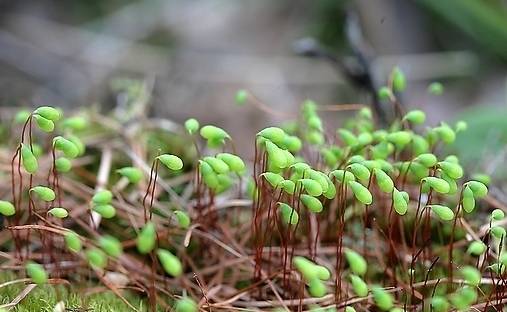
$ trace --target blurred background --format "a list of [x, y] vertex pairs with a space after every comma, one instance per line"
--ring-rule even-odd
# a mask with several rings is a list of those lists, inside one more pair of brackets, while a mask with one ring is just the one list
[[[143, 1], [113, 0], [35, 1], [0, 1], [0, 105], [6, 106], [55, 105], [74, 108], [95, 105], [105, 112], [118, 107], [123, 101], [117, 90], [135, 78], [150, 96], [149, 114], [181, 122], [190, 117], [221, 126], [234, 135], [240, 148], [249, 151], [252, 136], [259, 128], [287, 119], [282, 115], [269, 115], [250, 105], [240, 107], [233, 104], [237, 89], [247, 89], [271, 109], [289, 114], [297, 111], [302, 101], [310, 97], [321, 105], [372, 103], [372, 91], [385, 84], [390, 71], [395, 64], [405, 71], [409, 85], [402, 99], [403, 106], [427, 110], [430, 126], [442, 120], [453, 121], [463, 117], [472, 129], [457, 142], [457, 153], [471, 155], [465, 161], [481, 170], [494, 171], [505, 161], [507, 134], [507, 0], [364, 0], [348, 1], [326, 0], [255, 0], [147, 0]], [[427, 85], [434, 81], [442, 82], [446, 89], [442, 96], [429, 95]], [[348, 112], [325, 113], [326, 120], [338, 123]]]

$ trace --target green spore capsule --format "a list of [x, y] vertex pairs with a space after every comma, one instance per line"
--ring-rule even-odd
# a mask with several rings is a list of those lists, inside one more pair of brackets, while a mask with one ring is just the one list
[[323, 156], [322, 157], [326, 163], [329, 167], [332, 167], [336, 165], [338, 161], [338, 159], [336, 156], [330, 149], [326, 148], [322, 148], [319, 153]]
[[366, 205], [370, 205], [372, 202], [372, 196], [369, 190], [361, 184], [355, 181], [349, 181], [348, 184], [357, 200]]
[[398, 68], [397, 66], [393, 68], [391, 75], [392, 83], [392, 87], [395, 92], [403, 92], [406, 88], [406, 79], [404, 74], [399, 67]]
[[465, 186], [464, 190], [463, 188], [462, 201], [462, 206], [465, 212], [470, 213], [474, 210], [475, 206], [475, 200], [474, 195], [471, 189], [467, 186]]
[[328, 188], [328, 178], [325, 174], [321, 172], [316, 170], [310, 169], [307, 176], [311, 179], [318, 182], [319, 183], [321, 187], [323, 192], [326, 192]]
[[465, 184], [468, 185], [474, 194], [475, 197], [477, 198], [481, 198], [486, 196], [488, 192], [488, 189], [486, 185], [481, 182], [477, 181], [470, 181]]
[[111, 203], [113, 196], [113, 194], [108, 190], [103, 190], [96, 192], [92, 198], [92, 202], [97, 205], [103, 205]]
[[322, 195], [323, 192], [321, 184], [316, 181], [312, 179], [308, 179], [304, 178], [306, 179], [299, 179], [298, 181], [303, 187], [306, 192], [310, 195], [316, 197]]
[[308, 282], [308, 290], [311, 296], [313, 297], [320, 298], [326, 295], [327, 293], [327, 289], [324, 283], [320, 280], [316, 278], [317, 279], [313, 279]]
[[62, 219], [67, 217], [68, 215], [68, 211], [64, 208], [58, 207], [54, 207], [48, 211], [48, 215], [49, 214], [57, 218]]
[[311, 169], [311, 167], [307, 164], [303, 162], [296, 162], [290, 166], [295, 172], [302, 176], [305, 172]]
[[317, 115], [312, 115], [314, 116], [310, 116], [307, 120], [308, 127], [314, 130], [317, 130], [321, 132], [323, 131], [322, 121], [321, 120]]
[[419, 110], [415, 110], [408, 112], [403, 118], [403, 120], [406, 120], [412, 123], [413, 124], [419, 125], [424, 123], [426, 119], [426, 115], [423, 111]]
[[464, 266], [460, 271], [461, 276], [462, 276], [467, 283], [473, 286], [477, 286], [480, 284], [481, 280], [481, 272], [474, 267], [470, 266]]
[[491, 214], [491, 218], [492, 220], [499, 221], [505, 218], [505, 213], [500, 209], [494, 209]]
[[166, 273], [174, 277], [177, 277], [181, 275], [183, 271], [182, 265], [180, 260], [173, 254], [169, 251], [164, 249], [157, 249], [157, 255]]
[[142, 229], [138, 235], [136, 242], [138, 251], [142, 254], [146, 254], [150, 252], [155, 248], [156, 242], [156, 234], [155, 225], [151, 222], [149, 222], [145, 224], [145, 225]]
[[353, 173], [355, 177], [362, 181], [367, 181], [370, 177], [370, 172], [367, 167], [362, 164], [358, 163], [353, 163], [347, 167], [349, 171]]
[[182, 298], [177, 300], [174, 308], [175, 312], [198, 312], [198, 307], [197, 303], [193, 300], [187, 297]]
[[428, 176], [429, 174], [429, 169], [426, 167], [422, 165], [417, 162], [413, 162], [410, 164], [409, 171], [417, 180], [420, 180]]
[[261, 175], [273, 188], [277, 188], [284, 180], [283, 176], [280, 175], [276, 173], [270, 172], [266, 172], [261, 174]]
[[260, 136], [272, 142], [278, 144], [276, 145], [283, 143], [284, 139], [287, 135], [283, 129], [276, 127], [268, 127], [264, 129], [257, 133], [257, 136]]
[[71, 161], [68, 159], [64, 157], [60, 157], [55, 160], [55, 167], [58, 172], [63, 173], [68, 172], [71, 170], [72, 166]]
[[372, 292], [375, 303], [377, 307], [384, 311], [390, 310], [393, 306], [393, 299], [392, 295], [387, 292], [382, 288], [377, 286], [377, 287], [372, 288]]
[[293, 264], [297, 271], [301, 273], [302, 277], [307, 281], [309, 281], [313, 279], [318, 279], [318, 273], [319, 269], [318, 269], [316, 264], [313, 263], [313, 262], [306, 258], [301, 256], [295, 256], [292, 261]]
[[373, 171], [375, 175], [377, 183], [378, 187], [379, 186], [380, 190], [386, 193], [390, 193], [393, 191], [394, 187], [394, 183], [388, 174], [386, 174], [383, 170], [379, 169], [374, 169]]
[[283, 149], [282, 148], [282, 152], [283, 152], [286, 159], [286, 167], [288, 167], [296, 162], [294, 155], [287, 150]]
[[323, 193], [323, 196], [327, 198], [327, 199], [331, 199], [335, 198], [336, 194], [336, 190], [335, 186], [331, 180], [326, 176], [328, 182], [328, 186], [327, 190]]
[[418, 155], [429, 152], [429, 144], [427, 140], [423, 137], [419, 135], [415, 134], [412, 137], [412, 151], [414, 155]]
[[245, 164], [241, 158], [235, 155], [228, 153], [221, 153], [216, 156], [216, 158], [221, 160], [226, 163], [231, 171], [236, 173], [240, 173], [244, 172], [245, 168]]
[[437, 157], [433, 154], [429, 153], [424, 153], [419, 155], [413, 160], [421, 164], [427, 168], [428, 168], [432, 167], [436, 165], [438, 161]]
[[187, 213], [183, 212], [185, 211], [175, 210], [174, 213], [176, 217], [178, 224], [182, 229], [186, 229], [190, 226], [191, 222], [190, 218]]
[[93, 211], [97, 212], [102, 218], [106, 219], [110, 219], [116, 216], [116, 210], [112, 205], [108, 204], [98, 204], [94, 206], [93, 207]]
[[350, 131], [346, 129], [338, 129], [337, 132], [344, 143], [348, 146], [354, 146], [358, 144], [358, 138]]
[[337, 181], [341, 183], [347, 183], [350, 181], [355, 181], [355, 177], [353, 173], [344, 170], [338, 169], [339, 170], [334, 170], [330, 173], [336, 180]]
[[218, 182], [218, 186], [215, 189], [216, 194], [219, 194], [224, 192], [228, 190], [233, 185], [233, 181], [229, 175], [223, 174], [218, 174], [217, 177]]
[[468, 127], [468, 125], [465, 121], [461, 120], [455, 124], [455, 131], [456, 133], [464, 131], [466, 131]]
[[456, 135], [454, 131], [450, 126], [445, 123], [442, 122], [441, 126], [435, 128], [436, 133], [437, 133], [443, 142], [447, 144], [451, 144], [455, 141]]
[[106, 235], [101, 237], [100, 237], [98, 242], [101, 249], [105, 251], [109, 256], [117, 258], [117, 257], [121, 256], [123, 252], [123, 248], [121, 242], [117, 239], [114, 237], [110, 235]]
[[317, 277], [321, 280], [326, 281], [330, 279], [331, 275], [329, 270], [325, 267], [321, 265], [316, 265], [315, 268], [317, 275]]
[[295, 190], [295, 184], [293, 181], [289, 180], [284, 180], [279, 183], [279, 187], [285, 192], [288, 194], [294, 194]]
[[36, 194], [40, 199], [44, 201], [49, 202], [54, 200], [56, 196], [53, 190], [47, 187], [43, 186], [34, 186], [36, 187], [32, 187], [29, 192], [32, 193], [32, 192]]
[[480, 182], [487, 186], [489, 186], [491, 183], [491, 178], [489, 175], [480, 173], [477, 173], [472, 176], [472, 180], [475, 180]]
[[55, 126], [53, 122], [53, 121], [47, 119], [39, 115], [36, 114], [32, 116], [34, 118], [37, 125], [41, 130], [48, 133], [53, 131]]
[[175, 171], [181, 170], [183, 167], [183, 163], [181, 159], [177, 156], [168, 154], [162, 154], [157, 157], [158, 160], [165, 166], [169, 169]]
[[386, 139], [390, 142], [397, 146], [398, 148], [399, 149], [403, 147], [409, 143], [412, 139], [412, 133], [408, 131], [395, 131], [397, 132], [392, 132], [387, 135]]
[[443, 87], [442, 83], [438, 82], [434, 82], [430, 83], [427, 90], [428, 92], [429, 93], [433, 95], [442, 95], [444, 91], [444, 87]]
[[15, 214], [15, 209], [14, 205], [10, 202], [8, 201], [0, 200], [0, 214], [4, 216], [11, 216]]
[[426, 184], [437, 192], [440, 193], [445, 194], [449, 193], [450, 189], [450, 187], [448, 183], [444, 180], [440, 178], [434, 177], [427, 177], [422, 179], [422, 182], [426, 183]]
[[222, 143], [224, 139], [229, 138], [230, 138], [229, 134], [227, 132], [220, 128], [212, 125], [205, 125], [207, 126], [203, 126], [200, 130], [200, 135], [204, 138], [208, 140], [215, 141]]
[[506, 230], [503, 228], [499, 226], [493, 226], [490, 230], [492, 235], [496, 238], [498, 239], [502, 239], [503, 236], [505, 239], [506, 234]]
[[323, 206], [319, 199], [318, 199], [315, 197], [306, 194], [302, 194], [304, 195], [301, 195], [301, 200], [304, 205], [312, 212], [314, 213], [318, 213], [322, 211], [323, 210]]
[[381, 101], [386, 101], [390, 100], [393, 96], [392, 91], [386, 86], [384, 86], [380, 88], [377, 93], [378, 93], [378, 96]]
[[240, 106], [243, 106], [246, 102], [248, 98], [248, 91], [244, 90], [245, 89], [241, 89], [237, 91], [235, 95], [235, 103]]
[[394, 187], [393, 196], [393, 206], [395, 211], [400, 215], [405, 215], [408, 209], [408, 199], [407, 201], [404, 195], [405, 193], [408, 197], [408, 193], [399, 191], [395, 188]]
[[184, 122], [184, 126], [186, 130], [189, 134], [193, 134], [197, 132], [199, 129], [199, 122], [194, 118], [189, 118]]
[[345, 312], [356, 312], [355, 308], [354, 308], [350, 306], [346, 306], [345, 308]]
[[360, 145], [363, 146], [370, 144], [373, 140], [373, 138], [371, 134], [367, 132], [362, 132], [364, 133], [359, 134], [358, 138], [357, 136], [359, 146]]
[[25, 267], [27, 274], [32, 280], [35, 284], [39, 285], [46, 284], [48, 279], [48, 276], [43, 266], [37, 263], [31, 261], [27, 263]]
[[428, 208], [440, 218], [441, 220], [446, 221], [450, 221], [454, 219], [454, 214], [452, 210], [449, 207], [441, 205], [433, 204], [435, 205], [431, 205], [425, 206]]
[[431, 306], [435, 312], [445, 312], [449, 311], [450, 305], [446, 298], [442, 296], [434, 296], [431, 300]]
[[57, 121], [62, 117], [61, 114], [60, 110], [50, 106], [39, 106], [33, 113], [41, 116], [49, 120], [53, 121]]
[[31, 114], [30, 111], [26, 110], [27, 109], [22, 109], [15, 114], [14, 119], [14, 123], [19, 124], [26, 123]]
[[455, 180], [443, 172], [441, 172], [441, 178], [446, 181], [449, 185], [449, 191], [447, 194], [451, 195], [456, 193], [458, 189], [458, 186]]
[[53, 139], [53, 144], [54, 148], [63, 152], [65, 156], [72, 159], [77, 157], [79, 154], [79, 150], [77, 146], [74, 143], [67, 139], [60, 136], [58, 136]]
[[75, 253], [79, 252], [82, 248], [82, 244], [80, 239], [78, 235], [74, 232], [73, 231], [69, 231], [64, 234], [64, 241], [67, 248], [71, 251]]
[[323, 135], [321, 132], [314, 130], [310, 130], [312, 131], [307, 132], [306, 137], [307, 141], [311, 144], [316, 145], [320, 145], [324, 144], [325, 140]]
[[291, 207], [287, 204], [278, 202], [280, 213], [282, 220], [285, 224], [295, 225], [298, 224], [299, 220], [299, 216], [297, 212]]
[[105, 253], [101, 250], [97, 248], [93, 248], [86, 251], [86, 256], [88, 263], [92, 268], [99, 269], [103, 269], [107, 264], [107, 257]]
[[345, 252], [345, 256], [351, 270], [355, 275], [362, 276], [366, 273], [367, 269], [367, 264], [365, 259], [358, 253], [350, 249], [346, 249]]
[[487, 247], [482, 241], [473, 241], [469, 246], [466, 252], [472, 255], [477, 256], [483, 255], [487, 248]]
[[137, 184], [142, 179], [143, 175], [142, 171], [138, 168], [134, 167], [124, 167], [119, 169], [115, 172], [117, 172], [122, 176], [126, 178], [129, 182], [133, 184]]
[[43, 155], [44, 151], [40, 145], [35, 143], [32, 143], [32, 152], [35, 157], [38, 158]]
[[199, 161], [199, 171], [205, 183], [209, 188], [213, 189], [217, 187], [218, 185], [218, 179], [216, 174], [213, 169], [207, 162], [200, 160]]
[[70, 117], [65, 119], [62, 124], [63, 128], [66, 129], [70, 129], [76, 131], [84, 130], [88, 125], [88, 119], [82, 116], [73, 116], [75, 117]]
[[438, 166], [449, 176], [454, 179], [458, 179], [462, 177], [463, 175], [463, 170], [461, 166], [459, 164], [451, 162], [446, 161], [438, 162]]
[[351, 282], [352, 288], [355, 294], [360, 297], [366, 297], [368, 294], [368, 287], [366, 283], [362, 278], [356, 275], [352, 274], [349, 276]]
[[300, 151], [302, 147], [302, 143], [300, 139], [299, 138], [295, 136], [291, 136], [287, 135], [284, 139], [283, 144], [287, 150], [294, 153]]
[[266, 150], [268, 155], [268, 158], [273, 164], [274, 165], [279, 168], [285, 168], [288, 166], [286, 154], [277, 145], [272, 142], [268, 140], [265, 143]]
[[23, 167], [28, 173], [33, 174], [38, 170], [38, 162], [36, 158], [32, 152], [29, 146], [24, 145], [26, 144], [21, 144], [21, 153], [22, 165]]

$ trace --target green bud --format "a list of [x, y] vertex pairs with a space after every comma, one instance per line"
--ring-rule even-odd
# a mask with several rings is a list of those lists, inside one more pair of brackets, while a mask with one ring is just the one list
[[458, 164], [446, 161], [443, 161], [438, 163], [438, 165], [442, 170], [444, 172], [449, 176], [454, 179], [458, 179], [462, 177], [463, 175], [463, 171], [462, 167]]
[[76, 233], [72, 231], [69, 231], [64, 234], [64, 241], [67, 248], [71, 251], [75, 253], [79, 252], [82, 248], [82, 246], [81, 241], [79, 237]]
[[221, 153], [216, 156], [216, 158], [221, 160], [225, 162], [228, 166], [231, 171], [236, 173], [240, 173], [244, 172], [245, 168], [245, 164], [241, 158], [235, 155], [228, 153]]
[[75, 131], [84, 130], [88, 125], [88, 121], [85, 117], [81, 116], [73, 116], [75, 117], [70, 117], [65, 119], [62, 124], [63, 128], [68, 129], [74, 130]]
[[431, 300], [431, 306], [435, 312], [445, 312], [449, 311], [450, 305], [446, 298], [442, 296], [434, 296]]
[[438, 160], [436, 156], [430, 153], [422, 153], [424, 154], [420, 154], [413, 160], [418, 162], [428, 168], [435, 166], [437, 164]]
[[465, 186], [463, 190], [462, 199], [462, 205], [465, 212], [470, 213], [472, 212], [475, 207], [475, 202], [474, 195], [471, 189], [467, 186]]
[[486, 196], [488, 192], [488, 188], [482, 182], [476, 181], [470, 181], [465, 184], [469, 186], [473, 193], [476, 198], [481, 198]]
[[15, 214], [15, 209], [14, 205], [10, 202], [2, 200], [0, 200], [0, 214], [4, 216], [11, 216]]
[[340, 137], [344, 143], [348, 146], [353, 146], [358, 144], [358, 138], [350, 131], [346, 129], [338, 129], [337, 131]]
[[506, 230], [503, 228], [499, 226], [493, 226], [490, 230], [492, 235], [496, 238], [499, 239], [501, 239], [503, 236], [505, 239], [506, 234]]
[[27, 263], [25, 267], [27, 274], [32, 280], [35, 284], [40, 285], [47, 283], [48, 277], [48, 276], [43, 266], [37, 263], [31, 261]]
[[72, 167], [71, 161], [68, 159], [64, 157], [60, 157], [55, 160], [55, 167], [57, 171], [62, 173], [70, 171]]
[[168, 154], [162, 154], [157, 157], [158, 160], [165, 166], [169, 169], [174, 171], [181, 170], [183, 167], [183, 163], [181, 159], [177, 156]]
[[53, 139], [53, 144], [54, 148], [63, 152], [65, 156], [72, 159], [73, 158], [77, 157], [79, 154], [79, 150], [77, 146], [69, 140], [64, 138], [60, 136], [58, 136]]
[[101, 250], [97, 248], [93, 248], [86, 251], [86, 257], [88, 261], [88, 263], [91, 267], [99, 269], [103, 269], [107, 264], [107, 257], [105, 253]]
[[390, 176], [380, 169], [374, 169], [373, 171], [375, 175], [377, 183], [381, 191], [386, 192], [384, 193], [389, 193], [393, 192], [394, 187], [394, 183], [390, 177]]
[[454, 214], [452, 210], [446, 206], [434, 204], [432, 205], [428, 205], [427, 207], [431, 209], [441, 220], [446, 221], [450, 221], [454, 219]]
[[428, 90], [427, 91], [431, 94], [435, 95], [439, 95], [443, 94], [444, 90], [444, 89], [443, 85], [439, 82], [433, 82], [428, 86]]
[[93, 211], [97, 212], [101, 217], [105, 219], [109, 219], [113, 218], [116, 214], [116, 210], [112, 205], [108, 204], [98, 204], [93, 207]]
[[325, 284], [320, 280], [318, 279], [313, 279], [309, 281], [309, 287], [308, 289], [311, 296], [314, 297], [320, 298], [326, 295], [327, 291]]
[[150, 252], [155, 248], [156, 240], [156, 234], [155, 225], [151, 222], [147, 222], [140, 232], [137, 237], [137, 241], [136, 242], [138, 251], [142, 254], [146, 254]]
[[500, 209], [496, 209], [492, 211], [491, 215], [491, 219], [496, 221], [500, 221], [500, 220], [504, 219], [505, 215], [505, 213]]
[[309, 195], [314, 196], [318, 196], [322, 195], [323, 191], [321, 184], [314, 180], [305, 178], [306, 179], [301, 179], [297, 182], [301, 183], [304, 189]]
[[92, 198], [92, 202], [97, 205], [103, 205], [111, 203], [113, 196], [113, 194], [108, 190], [103, 190], [96, 192]]
[[109, 256], [117, 258], [117, 257], [121, 256], [123, 252], [123, 248], [121, 243], [119, 240], [114, 237], [110, 235], [106, 235], [99, 238], [99, 244], [100, 248], [106, 252]]
[[177, 209], [174, 213], [177, 219], [178, 223], [178, 224], [181, 228], [186, 229], [190, 226], [191, 221], [190, 218], [186, 212], [178, 210]]
[[444, 180], [440, 178], [434, 177], [427, 177], [421, 180], [425, 183], [430, 187], [436, 191], [436, 192], [444, 194], [448, 193], [450, 191], [450, 187], [448, 183]]
[[356, 275], [352, 274], [350, 275], [350, 279], [352, 286], [352, 288], [355, 294], [360, 297], [366, 297], [368, 294], [368, 287], [367, 285], [362, 278]]
[[322, 211], [323, 210], [323, 206], [321, 202], [316, 198], [312, 196], [304, 194], [302, 195], [301, 196], [301, 200], [304, 205], [312, 212], [314, 213], [318, 213]]
[[175, 309], [174, 307], [175, 312], [197, 312], [199, 311], [197, 303], [195, 303], [195, 301], [190, 298], [186, 297], [179, 299], [176, 302]]
[[378, 96], [381, 101], [385, 101], [390, 100], [391, 97], [393, 96], [391, 91], [388, 87], [384, 86], [378, 90]]
[[481, 255], [486, 251], [487, 247], [482, 241], [473, 241], [469, 246], [467, 250], [467, 253], [469, 253], [472, 255], [477, 256]]
[[124, 167], [117, 170], [117, 172], [122, 176], [126, 177], [130, 183], [135, 184], [136, 184], [142, 179], [143, 175], [142, 171], [138, 168], [134, 167]]
[[38, 167], [38, 163], [36, 158], [32, 152], [29, 146], [22, 144], [21, 147], [21, 152], [22, 164], [24, 168], [28, 173], [33, 174], [37, 171]]
[[67, 217], [68, 215], [68, 211], [64, 208], [58, 207], [56, 207], [49, 210], [48, 213], [57, 218], [58, 218], [62, 219]]
[[386, 311], [392, 308], [393, 306], [393, 299], [392, 295], [385, 291], [384, 289], [377, 286], [377, 287], [372, 288], [373, 300], [374, 298], [375, 303], [381, 310]]
[[391, 74], [392, 84], [393, 90], [396, 92], [402, 92], [405, 90], [406, 86], [406, 79], [404, 74], [398, 66], [394, 67]]
[[282, 220], [285, 224], [295, 225], [298, 224], [299, 220], [299, 216], [297, 212], [291, 207], [287, 204], [279, 202], [278, 205], [279, 205], [280, 213]]
[[362, 276], [366, 273], [367, 269], [367, 264], [365, 259], [358, 253], [352, 250], [347, 248], [344, 252], [347, 261], [351, 270], [355, 275]]
[[157, 251], [157, 255], [165, 271], [170, 275], [174, 277], [177, 277], [181, 275], [183, 271], [182, 265], [180, 260], [173, 254], [169, 251], [164, 249], [158, 249]]
[[463, 276], [464, 280], [469, 284], [473, 286], [477, 286], [480, 284], [481, 280], [481, 273], [475, 267], [469, 266], [464, 266], [460, 271], [461, 276]]
[[61, 118], [61, 114], [59, 110], [53, 107], [47, 106], [42, 106], [37, 108], [34, 112], [34, 114], [37, 114], [51, 121], [57, 121]]
[[349, 181], [348, 184], [357, 200], [366, 205], [370, 205], [372, 202], [372, 196], [369, 190], [361, 184], [355, 181]]
[[185, 121], [184, 126], [186, 130], [189, 134], [192, 134], [196, 133], [199, 129], [199, 122], [194, 118], [190, 118]]
[[426, 119], [426, 115], [423, 111], [419, 110], [415, 110], [408, 112], [403, 118], [403, 120], [406, 120], [414, 124], [418, 124], [416, 125], [422, 124], [424, 123]]
[[40, 199], [44, 201], [49, 202], [54, 200], [56, 196], [53, 190], [47, 187], [43, 186], [34, 186], [36, 187], [32, 187], [29, 192], [32, 193], [32, 192], [36, 194]]
[[53, 122], [39, 115], [33, 115], [33, 119], [34, 118], [36, 122], [38, 127], [45, 132], [49, 132], [48, 133], [53, 131], [55, 126]]
[[405, 195], [405, 193], [408, 198], [408, 193], [399, 191], [395, 188], [394, 187], [393, 196], [393, 205], [396, 212], [400, 215], [405, 215], [407, 211], [408, 207], [408, 199], [407, 201], [404, 195]]

